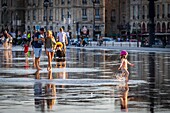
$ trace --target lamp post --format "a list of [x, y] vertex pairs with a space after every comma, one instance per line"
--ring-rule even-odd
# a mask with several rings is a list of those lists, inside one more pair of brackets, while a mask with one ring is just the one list
[[48, 13], [47, 15], [48, 11], [47, 11], [49, 4], [49, 0], [44, 0], [44, 3], [43, 4], [46, 10], [46, 30], [47, 32], [48, 24]]
[[128, 40], [130, 40], [130, 31], [131, 25], [130, 27], [129, 21], [126, 25], [127, 31]]
[[92, 0], [93, 6], [93, 41], [95, 38], [95, 6], [96, 0]]
[[8, 4], [4, 2], [2, 5], [3, 17], [3, 22], [2, 20], [3, 24], [6, 24], [7, 20], [5, 19], [8, 19], [4, 16], [6, 16], [7, 5]]
[[136, 35], [137, 43], [137, 47], [139, 47], [139, 39], [138, 30], [139, 32], [138, 27], [140, 30], [140, 24], [136, 24]]
[[17, 19], [18, 21], [18, 16], [17, 11], [15, 16], [16, 26], [16, 39], [18, 36], [18, 24]]
[[158, 0], [148, 0], [149, 2], [149, 45], [151, 48], [155, 41], [155, 26], [154, 22], [155, 12], [155, 7], [154, 2]]

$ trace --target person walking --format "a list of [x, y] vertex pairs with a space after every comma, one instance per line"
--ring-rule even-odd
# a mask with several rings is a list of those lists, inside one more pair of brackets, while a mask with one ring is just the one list
[[59, 32], [58, 34], [57, 32], [57, 37], [56, 41], [59, 42], [63, 43], [63, 47], [65, 53], [66, 51], [66, 46], [68, 43], [67, 36], [62, 27], [61, 29], [60, 27]]
[[37, 32], [33, 38], [34, 38], [34, 45], [33, 43], [34, 49], [35, 61], [35, 65], [37, 70], [41, 70], [39, 63], [40, 65], [40, 59], [42, 52], [42, 46], [45, 40], [44, 35], [44, 28], [40, 28], [40, 32]]
[[48, 30], [46, 35], [47, 35], [45, 39], [45, 47], [46, 53], [48, 57], [48, 64], [47, 71], [51, 71], [52, 67], [52, 64], [51, 64], [53, 57], [54, 59], [54, 54], [56, 46], [56, 42], [54, 37], [52, 31]]

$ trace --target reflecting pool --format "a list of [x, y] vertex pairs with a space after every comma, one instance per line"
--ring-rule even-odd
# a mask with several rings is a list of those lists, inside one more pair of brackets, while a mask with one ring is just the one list
[[136, 66], [132, 67], [127, 67], [130, 73], [129, 78], [129, 82], [126, 83], [125, 81], [116, 79], [116, 76], [120, 76], [121, 73], [118, 69], [120, 62], [119, 54], [120, 50], [101, 49], [85, 48], [71, 48], [67, 49], [66, 58], [60, 59], [54, 59], [52, 63], [53, 67], [52, 71], [47, 71], [47, 66], [48, 64], [46, 55], [44, 51], [40, 63], [42, 70], [38, 71], [34, 68], [33, 58], [31, 52], [28, 57], [25, 57], [23, 50], [21, 49], [7, 50], [0, 49], [0, 109], [0, 113], [9, 113], [13, 112], [20, 113], [35, 113], [39, 112], [46, 113], [96, 113], [119, 113], [123, 112], [140, 113], [169, 113], [170, 109], [170, 75], [169, 77], [170, 69], [170, 56], [169, 52], [155, 51], [128, 50], [129, 54], [127, 59]]

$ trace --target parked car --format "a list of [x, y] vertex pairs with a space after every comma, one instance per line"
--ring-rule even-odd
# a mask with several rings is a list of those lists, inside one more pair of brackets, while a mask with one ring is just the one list
[[107, 37], [103, 37], [103, 41], [113, 41], [112, 38]]
[[70, 41], [71, 45], [76, 45], [77, 41], [77, 39], [71, 39]]
[[163, 42], [159, 39], [155, 39], [155, 45], [163, 45]]

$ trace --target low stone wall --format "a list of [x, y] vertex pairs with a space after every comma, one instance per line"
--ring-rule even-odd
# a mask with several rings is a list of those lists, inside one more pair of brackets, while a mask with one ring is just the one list
[[[137, 47], [137, 42], [102, 42], [104, 43], [100, 46], [109, 46], [122, 47]], [[93, 46], [98, 46], [97, 43], [98, 42], [90, 42], [90, 44], [88, 45]], [[139, 42], [139, 47], [141, 47], [141, 42]]]

